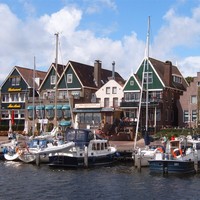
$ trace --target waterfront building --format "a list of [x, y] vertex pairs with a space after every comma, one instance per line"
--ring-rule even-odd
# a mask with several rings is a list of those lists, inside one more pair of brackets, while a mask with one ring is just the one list
[[[54, 62], [50, 67], [44, 79], [39, 88], [39, 97], [35, 101], [36, 119], [31, 118], [31, 114], [33, 107], [31, 107], [33, 99], [28, 101], [27, 108], [28, 124], [37, 123], [40, 130], [50, 131], [56, 124], [65, 128], [71, 126], [78, 126], [81, 128], [85, 128], [94, 125], [94, 121], [99, 125], [101, 121], [100, 108], [94, 108], [95, 98], [95, 92], [103, 85], [109, 81], [109, 77], [112, 77], [112, 71], [101, 68], [101, 61], [96, 60], [93, 66], [88, 65], [80, 63], [74, 61], [70, 61], [65, 65], [58, 65], [56, 70]], [[115, 71], [115, 78], [124, 81], [122, 77], [117, 73]], [[88, 106], [89, 103], [92, 106]]]
[[196, 128], [200, 125], [199, 111], [200, 109], [200, 72], [197, 72], [197, 76], [196, 77], [192, 77], [193, 80], [190, 83], [186, 91], [184, 91], [182, 96], [180, 96], [180, 100], [178, 102], [178, 109], [179, 119], [178, 123], [179, 127]]
[[[39, 96], [37, 90], [41, 82], [44, 78], [46, 74], [46, 72], [41, 71], [37, 70], [36, 69], [34, 73], [34, 70], [22, 67], [16, 66], [15, 65], [9, 74], [5, 79], [1, 86], [1, 113], [0, 130], [3, 131], [3, 130], [7, 131], [10, 129], [18, 131], [22, 131], [24, 130], [26, 110], [26, 103], [27, 99], [32, 98], [35, 93], [35, 97]], [[33, 84], [35, 81], [35, 91], [33, 94]], [[35, 80], [33, 79], [34, 75], [35, 72]]]
[[[140, 118], [140, 127], [146, 127], [146, 119], [148, 119], [147, 124], [148, 122], [149, 131], [155, 131], [165, 127], [174, 127], [178, 126], [178, 111], [177, 102], [181, 96], [188, 86], [187, 82], [182, 75], [177, 66], [172, 65], [170, 61], [163, 62], [150, 57], [148, 60], [144, 59], [137, 69], [135, 74], [131, 75], [125, 84], [123, 89], [124, 93], [124, 98], [121, 103], [121, 107], [124, 111], [125, 116], [134, 120], [137, 120], [140, 98], [140, 94], [142, 87], [142, 81], [145, 85], [142, 96]], [[148, 105], [148, 118], [146, 118], [146, 105]]]

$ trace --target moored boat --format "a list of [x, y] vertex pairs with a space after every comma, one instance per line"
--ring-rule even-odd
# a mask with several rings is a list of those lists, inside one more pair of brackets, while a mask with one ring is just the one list
[[190, 135], [189, 137], [185, 137], [177, 138], [168, 142], [165, 153], [161, 152], [156, 152], [154, 159], [150, 160], [149, 161], [150, 172], [157, 172], [159, 173], [162, 172], [163, 174], [174, 173], [181, 174], [198, 172], [200, 168], [200, 141], [193, 139]]
[[116, 151], [117, 151], [115, 147], [111, 147], [109, 144], [107, 139], [102, 139], [98, 137], [93, 133], [89, 130], [81, 129], [67, 129], [65, 136], [66, 143], [67, 142], [71, 142], [73, 141], [75, 145], [69, 149], [64, 151], [58, 152], [53, 153], [49, 154], [49, 166], [54, 167], [89, 167], [94, 166], [107, 165], [112, 164], [115, 160]]

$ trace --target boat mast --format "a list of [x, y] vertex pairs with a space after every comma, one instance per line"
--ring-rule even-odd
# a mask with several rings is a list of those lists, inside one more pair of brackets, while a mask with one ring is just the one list
[[34, 137], [35, 127], [35, 84], [36, 70], [36, 58], [34, 55], [34, 62], [33, 77], [33, 122], [32, 133]]
[[146, 66], [147, 64], [146, 69], [146, 124], [145, 128], [146, 126], [146, 131], [148, 131], [148, 110], [149, 94], [148, 90], [149, 76], [149, 45], [150, 29], [150, 16], [148, 19], [148, 25], [147, 38], [147, 42], [146, 46], [147, 44], [146, 51]]
[[58, 80], [57, 73], [58, 59], [58, 47], [59, 33], [57, 33], [59, 32], [55, 33], [56, 39], [56, 51], [55, 66], [55, 127], [57, 127], [57, 78]]
[[[150, 16], [148, 19], [148, 24], [147, 39], [145, 51], [145, 57], [143, 66], [142, 79], [140, 94], [139, 104], [137, 117], [136, 132], [134, 140], [134, 150], [136, 147], [137, 140], [139, 125], [140, 116], [141, 110], [142, 98], [144, 87], [143, 89], [144, 81], [144, 76], [146, 65], [147, 62], [147, 70], [148, 68], [149, 51], [149, 43], [150, 27]], [[146, 98], [146, 123], [145, 130], [148, 131], [148, 93], [147, 91]], [[146, 78], [147, 82], [147, 87], [148, 85], [148, 74]], [[148, 92], [148, 87], [147, 90]]]

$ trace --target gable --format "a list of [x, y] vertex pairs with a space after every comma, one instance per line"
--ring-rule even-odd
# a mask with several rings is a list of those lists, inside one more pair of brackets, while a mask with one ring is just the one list
[[[15, 67], [12, 73], [11, 71], [11, 73], [8, 77], [6, 81], [4, 83], [1, 88], [1, 92], [4, 93], [9, 91], [9, 89], [17, 89], [21, 91], [26, 90], [27, 90], [28, 86], [27, 84], [16, 69]], [[12, 78], [20, 78], [20, 82], [19, 85], [13, 85], [11, 81]]]
[[[149, 79], [150, 77], [152, 78], [152, 82], [148, 83], [148, 88], [149, 90], [153, 89], [151, 90], [163, 89], [163, 87], [164, 87], [162, 82], [159, 76], [155, 70], [153, 66], [150, 61], [145, 59], [140, 66], [137, 72], [136, 73], [139, 78], [139, 81], [140, 79], [142, 83], [142, 80], [143, 72], [148, 72], [149, 74]], [[144, 86], [146, 85], [144, 82]]]
[[40, 90], [53, 89], [54, 89], [55, 85], [53, 84], [51, 84], [51, 76], [55, 75], [56, 74], [54, 66], [53, 68], [52, 66], [47, 76], [41, 86]]
[[[59, 89], [64, 88], [70, 88], [68, 89], [73, 88], [80, 88], [82, 87], [80, 82], [77, 76], [73, 70], [71, 66], [72, 65], [68, 65], [68, 66], [61, 78], [58, 84], [58, 87]], [[72, 83], [67, 83], [67, 77], [68, 75], [72, 75]]]
[[125, 91], [123, 92], [127, 91], [140, 90], [140, 86], [139, 86], [137, 81], [136, 80], [135, 76], [131, 76], [127, 81], [125, 85], [123, 90]]

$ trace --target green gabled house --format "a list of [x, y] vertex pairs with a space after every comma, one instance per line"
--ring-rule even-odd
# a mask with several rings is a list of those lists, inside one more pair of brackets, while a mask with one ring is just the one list
[[[89, 122], [92, 124], [94, 119], [98, 118], [98, 125], [101, 121], [100, 112], [100, 107], [97, 108], [97, 104], [99, 105], [95, 98], [95, 92], [103, 85], [109, 81], [113, 74], [113, 70], [102, 69], [101, 62], [102, 61], [96, 60], [93, 66], [73, 61], [68, 61], [67, 65], [62, 65], [58, 64], [56, 69], [54, 62], [50, 67], [43, 81], [38, 89], [40, 96], [35, 102], [36, 119], [34, 120], [31, 117], [33, 108], [29, 100], [29, 106], [27, 110], [29, 123], [30, 125], [34, 121], [38, 123], [42, 130], [48, 131], [57, 124], [65, 128], [68, 126], [73, 126], [72, 122], [80, 120], [80, 124], [82, 128], [86, 128]], [[119, 80], [124, 81], [122, 77], [115, 71], [115, 79]], [[79, 108], [75, 108], [75, 105], [79, 105]], [[55, 119], [55, 114], [57, 116]]]
[[[26, 68], [18, 66], [14, 66], [10, 73], [9, 74], [5, 79], [1, 86], [1, 113], [0, 130], [2, 131], [6, 130], [15, 131], [24, 131], [25, 127], [26, 109], [26, 104], [29, 99], [33, 99], [33, 95], [35, 95], [34, 99], [35, 98], [38, 98], [39, 94], [37, 90], [40, 84], [43, 80], [46, 74], [46, 72]], [[35, 92], [32, 91], [35, 90]]]
[[[178, 126], [178, 115], [177, 102], [188, 86], [188, 84], [176, 66], [172, 65], [170, 61], [163, 62], [152, 58], [145, 58], [140, 65], [135, 74], [131, 75], [125, 84], [123, 89], [124, 93], [124, 98], [121, 104], [121, 108], [122, 108], [126, 117], [130, 118], [130, 120], [137, 121], [138, 110], [139, 108], [139, 104], [141, 101], [140, 122], [140, 127], [145, 127], [146, 123], [146, 109], [148, 109], [148, 127], [152, 129], [156, 128], [156, 130], [160, 129], [164, 127], [174, 127]], [[140, 102], [141, 89], [142, 91], [142, 97]]]

